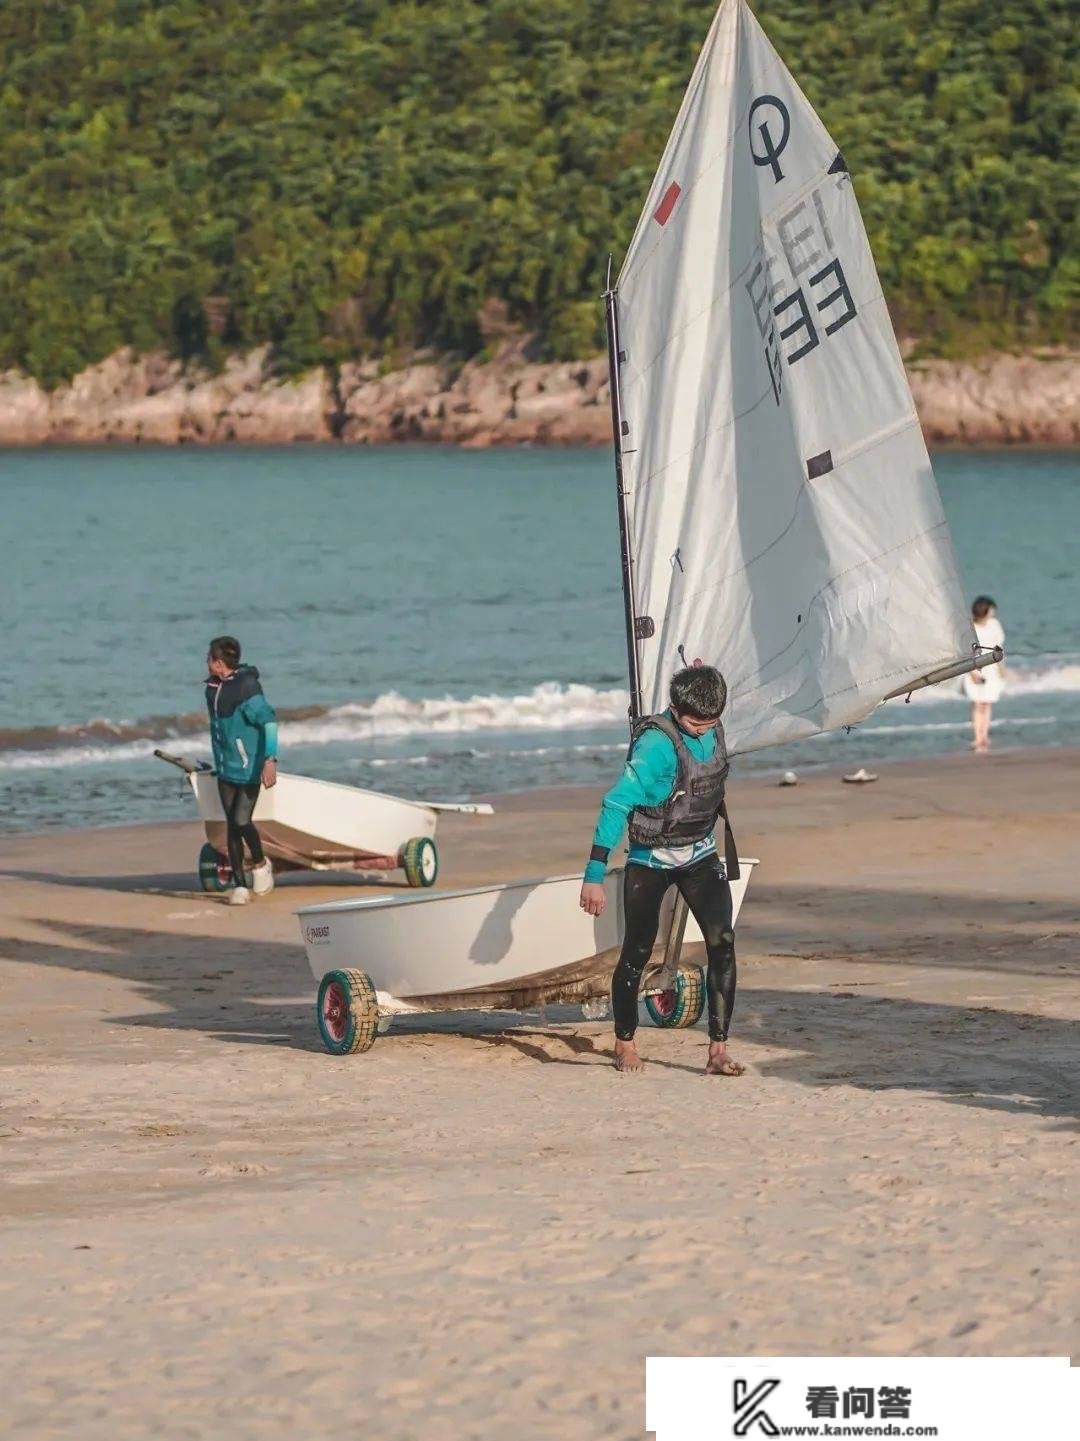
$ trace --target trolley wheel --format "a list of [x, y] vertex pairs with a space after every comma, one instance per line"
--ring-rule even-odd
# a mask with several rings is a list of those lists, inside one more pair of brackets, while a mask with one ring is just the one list
[[401, 864], [410, 887], [430, 887], [435, 883], [438, 873], [438, 856], [434, 841], [426, 837], [412, 838], [406, 845], [401, 853]]
[[[198, 870], [200, 884], [203, 892], [220, 893], [233, 889], [234, 883], [231, 868], [227, 855], [223, 854], [212, 843], [206, 842], [199, 852]], [[250, 872], [245, 872], [245, 885], [249, 888], [253, 885]]]
[[317, 1021], [320, 1034], [327, 1050], [333, 1055], [347, 1055], [369, 1050], [378, 1034], [379, 1009], [375, 987], [366, 972], [353, 969], [332, 970], [324, 975], [319, 988], [317, 1006]]
[[706, 999], [705, 976], [702, 968], [697, 967], [677, 972], [674, 988], [645, 997], [646, 1010], [656, 1026], [664, 1028], [684, 1028], [693, 1026], [703, 1014]]

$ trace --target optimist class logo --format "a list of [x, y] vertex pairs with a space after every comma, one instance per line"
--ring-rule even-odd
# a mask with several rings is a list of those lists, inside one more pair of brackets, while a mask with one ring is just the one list
[[[769, 165], [772, 170], [774, 181], [778, 182], [784, 178], [778, 160], [787, 145], [791, 129], [789, 112], [783, 102], [774, 95], [762, 95], [755, 100], [750, 108], [748, 119], [749, 139], [751, 153], [756, 165], [761, 166]], [[775, 138], [770, 128], [770, 117], [766, 116], [757, 124], [757, 134], [761, 140], [761, 149], [755, 148], [755, 115], [766, 108], [775, 113], [774, 119], [778, 118], [780, 127], [779, 138]]]

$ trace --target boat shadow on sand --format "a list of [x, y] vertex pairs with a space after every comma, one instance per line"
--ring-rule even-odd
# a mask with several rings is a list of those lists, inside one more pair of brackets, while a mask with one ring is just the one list
[[[218, 901], [218, 894], [193, 888], [191, 871], [177, 871], [154, 873], [94, 875], [6, 868], [0, 869], [0, 879], [17, 879], [35, 883], [134, 894], [157, 895], [168, 899]], [[406, 880], [384, 871], [361, 872], [296, 870], [275, 873], [275, 889], [297, 891], [297, 900], [307, 900], [302, 893], [313, 888], [341, 890], [341, 899], [349, 899], [352, 891], [361, 896], [373, 889], [409, 893], [412, 889]]]
[[[841, 1086], [873, 1092], [909, 1091], [954, 1104], [1080, 1123], [1080, 1090], [1071, 1061], [1080, 1043], [1080, 1021], [1001, 1008], [868, 994], [836, 989], [806, 990], [753, 984], [751, 960], [739, 997], [736, 1038], [746, 1042], [750, 1073], [738, 1085], [753, 1086], [755, 1074], [814, 1088]], [[308, 1052], [321, 1051], [314, 1020], [314, 988], [299, 945], [243, 937], [195, 935], [58, 920], [45, 920], [50, 939], [0, 939], [0, 962], [121, 979], [145, 1007], [132, 1014], [87, 1014], [81, 1022], [91, 1034], [97, 1026], [189, 1031], [237, 1045], [275, 1045]], [[373, 1066], [394, 1046], [466, 1045], [513, 1049], [530, 1062], [608, 1068], [611, 1022], [584, 1022], [574, 1007], [553, 1008], [514, 1016], [505, 1012], [459, 1012], [403, 1017], [368, 1055], [344, 1062], [326, 1057], [326, 1065]], [[652, 1072], [678, 1071], [700, 1076], [704, 1031], [640, 1034]], [[38, 989], [31, 993], [44, 1009], [52, 1004]], [[33, 1013], [22, 1016], [33, 1035]]]

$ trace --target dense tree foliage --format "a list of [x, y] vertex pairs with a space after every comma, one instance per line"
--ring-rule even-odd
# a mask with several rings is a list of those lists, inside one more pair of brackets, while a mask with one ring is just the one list
[[[8, 0], [0, 8], [0, 186], [0, 365], [20, 365], [51, 384], [124, 344], [217, 358], [225, 349], [271, 341], [285, 370], [361, 354], [397, 354], [423, 344], [475, 354], [485, 343], [480, 316], [494, 298], [558, 356], [591, 352], [600, 338], [599, 291], [605, 252], [625, 247], [715, 3], [711, 0]], [[759, 0], [756, 11], [849, 160], [887, 293], [901, 326], [941, 347], [1061, 338], [1075, 319], [1080, 273], [1075, 201], [1078, 189], [1077, 12], [1070, 0]]]

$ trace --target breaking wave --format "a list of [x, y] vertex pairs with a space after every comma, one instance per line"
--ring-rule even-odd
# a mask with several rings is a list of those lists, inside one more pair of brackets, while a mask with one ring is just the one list
[[[628, 702], [628, 692], [546, 682], [521, 695], [483, 695], [412, 699], [391, 690], [370, 702], [356, 702], [334, 707], [278, 711], [282, 748], [398, 739], [416, 735], [464, 735], [487, 731], [559, 731], [625, 724]], [[155, 748], [178, 749], [198, 759], [209, 754], [204, 713], [133, 722], [94, 720], [79, 726], [0, 731], [0, 771], [60, 768], [140, 760], [151, 757]]]
[[[629, 694], [623, 689], [545, 682], [520, 695], [480, 694], [464, 697], [447, 696], [413, 699], [391, 690], [368, 702], [359, 701], [331, 707], [313, 706], [278, 710], [283, 748], [393, 741], [414, 736], [470, 736], [485, 732], [554, 732], [625, 727]], [[204, 712], [130, 720], [91, 719], [81, 725], [0, 729], [0, 772], [64, 768], [145, 760], [157, 746], [205, 759], [209, 752]], [[1070, 657], [1055, 664], [1010, 662], [1006, 694], [1008, 698], [1080, 692], [1080, 662]], [[932, 692], [916, 692], [907, 713], [961, 699], [959, 683]], [[426, 764], [426, 757], [367, 758], [367, 765]], [[911, 722], [911, 731], [963, 724], [957, 722]], [[893, 702], [879, 714], [883, 723], [903, 702]], [[889, 725], [871, 722], [862, 729], [888, 733]], [[541, 756], [558, 745], [516, 754]], [[1025, 721], [1002, 715], [1001, 724], [1021, 725]], [[1043, 719], [1025, 723], [1047, 725]]]
[[480, 694], [467, 698], [450, 697], [411, 699], [391, 691], [368, 703], [353, 703], [333, 708], [319, 718], [283, 726], [282, 738], [296, 744], [319, 744], [352, 740], [393, 739], [420, 734], [433, 735], [472, 734], [485, 731], [557, 731], [626, 723], [628, 692], [618, 689], [598, 690], [589, 686], [546, 682], [521, 695]]

